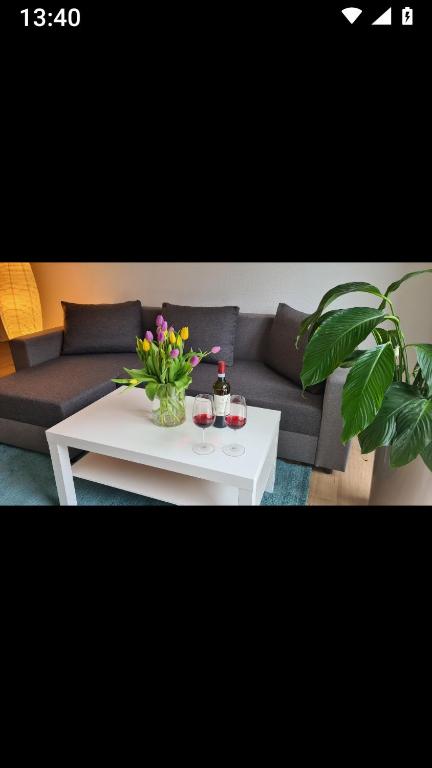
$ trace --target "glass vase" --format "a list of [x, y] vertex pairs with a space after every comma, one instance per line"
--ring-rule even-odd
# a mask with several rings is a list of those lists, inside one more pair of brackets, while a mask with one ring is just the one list
[[160, 388], [158, 393], [159, 397], [155, 399], [153, 403], [152, 418], [154, 423], [159, 426], [170, 427], [177, 426], [185, 422], [186, 417], [185, 406], [185, 389], [178, 389], [173, 385], [168, 384]]

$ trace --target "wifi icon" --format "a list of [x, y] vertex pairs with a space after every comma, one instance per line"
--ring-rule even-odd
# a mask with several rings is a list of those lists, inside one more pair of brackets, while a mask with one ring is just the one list
[[357, 8], [353, 7], [349, 7], [342, 10], [343, 15], [347, 18], [352, 25], [361, 14], [362, 13], [362, 9]]

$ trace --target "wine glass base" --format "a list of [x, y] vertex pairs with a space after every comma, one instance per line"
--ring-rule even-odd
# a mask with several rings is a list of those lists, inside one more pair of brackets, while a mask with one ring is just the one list
[[245, 452], [245, 450], [244, 446], [237, 444], [229, 444], [225, 446], [224, 446], [222, 450], [226, 455], [236, 457], [242, 456]]
[[192, 446], [192, 449], [196, 454], [201, 455], [207, 455], [212, 453], [216, 450], [215, 449], [213, 445], [209, 443], [199, 443]]

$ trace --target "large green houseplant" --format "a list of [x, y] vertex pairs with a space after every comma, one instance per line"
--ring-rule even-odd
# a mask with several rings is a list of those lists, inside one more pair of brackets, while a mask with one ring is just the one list
[[[342, 393], [343, 443], [358, 435], [362, 453], [368, 453], [382, 446], [389, 446], [390, 466], [394, 468], [408, 464], [420, 455], [428, 468], [432, 472], [432, 343], [406, 343], [399, 316], [395, 312], [391, 296], [408, 278], [432, 271], [429, 269], [410, 273], [390, 285], [384, 294], [375, 286], [365, 282], [348, 283], [336, 286], [324, 295], [315, 312], [308, 316], [301, 325], [296, 343], [307, 333], [308, 339], [304, 354], [301, 380], [304, 388], [322, 382], [338, 367], [350, 368]], [[350, 292], [365, 292], [376, 296], [380, 303], [376, 309], [364, 306], [325, 311], [334, 300]], [[412, 373], [409, 369], [407, 347], [415, 347], [417, 360]], [[369, 349], [358, 349], [359, 345], [372, 333], [377, 345]], [[391, 323], [391, 329], [382, 327], [387, 320]]]

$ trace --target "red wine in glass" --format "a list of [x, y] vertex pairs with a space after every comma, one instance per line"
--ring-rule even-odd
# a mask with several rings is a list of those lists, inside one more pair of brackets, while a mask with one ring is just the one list
[[[246, 425], [247, 419], [247, 410], [246, 401], [244, 397], [240, 395], [230, 395], [227, 401], [226, 405], [225, 420], [226, 426], [233, 430], [237, 430], [241, 429]], [[223, 451], [226, 455], [235, 457], [242, 456], [245, 452], [244, 446], [236, 443], [231, 443], [223, 447]]]
[[227, 426], [234, 430], [240, 429], [244, 427], [247, 421], [246, 417], [241, 416], [237, 415], [233, 415], [229, 414], [225, 418]]
[[215, 412], [213, 395], [207, 394], [198, 394], [194, 400], [192, 418], [195, 425], [202, 429], [202, 442], [194, 445], [192, 448], [194, 452], [200, 455], [206, 455], [212, 453], [215, 449], [213, 445], [209, 443], [206, 443], [204, 438], [205, 430], [213, 425], [215, 421]]
[[199, 413], [193, 416], [193, 421], [195, 425], [204, 429], [212, 426], [214, 422], [214, 418], [205, 413]]

